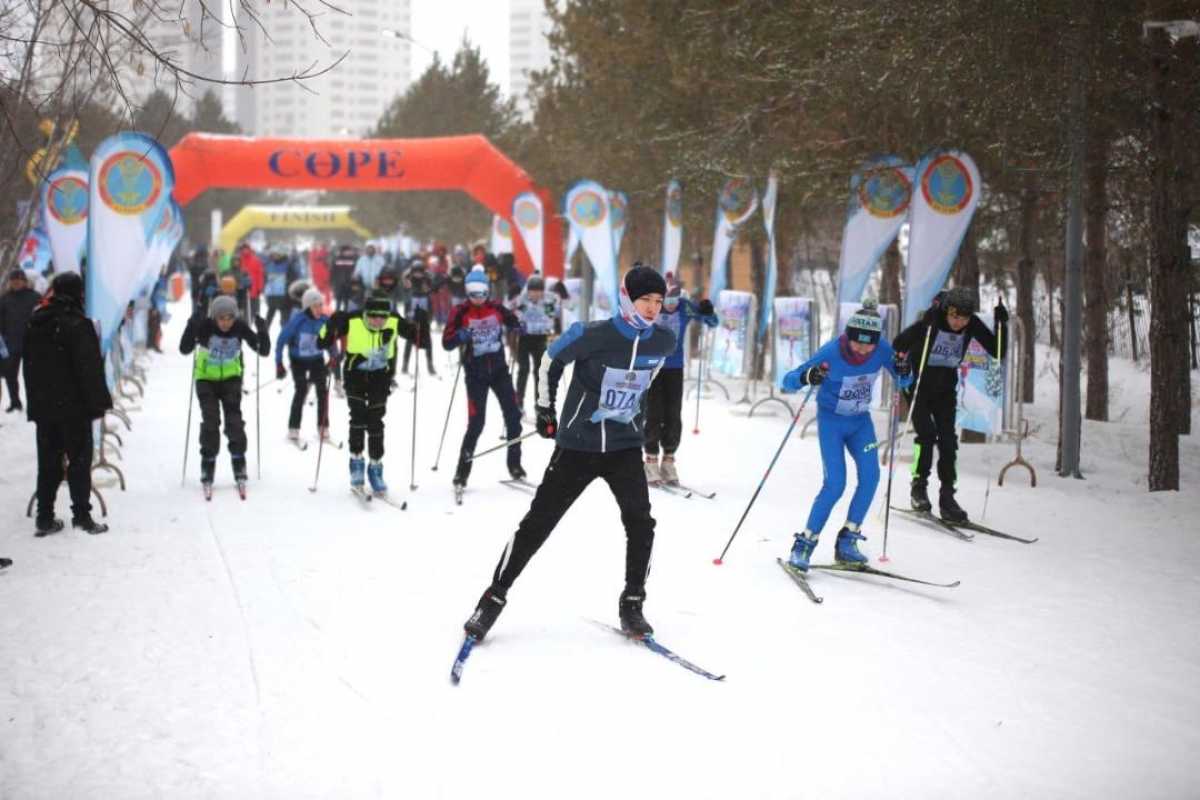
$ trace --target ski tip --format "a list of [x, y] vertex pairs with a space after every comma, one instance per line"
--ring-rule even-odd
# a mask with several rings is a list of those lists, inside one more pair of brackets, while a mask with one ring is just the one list
[[947, 585], [946, 584], [946, 588], [955, 588], [961, 585], [961, 581], [957, 580]]
[[407, 510], [408, 506], [408, 505], [407, 501], [403, 501], [400, 508], [402, 510]]

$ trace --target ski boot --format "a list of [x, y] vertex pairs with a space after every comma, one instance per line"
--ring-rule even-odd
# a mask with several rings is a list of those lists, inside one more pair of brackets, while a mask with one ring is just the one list
[[863, 566], [869, 564], [869, 559], [858, 550], [857, 541], [866, 541], [866, 537], [858, 533], [857, 526], [852, 530], [849, 523], [840, 530], [835, 545], [835, 561], [840, 564], [846, 564], [852, 566]]
[[658, 457], [656, 456], [647, 455], [644, 465], [645, 475], [647, 484], [652, 486], [662, 482], [662, 478], [659, 466]]
[[242, 501], [246, 499], [246, 490], [248, 478], [246, 459], [244, 454], [236, 454], [231, 456], [232, 467], [235, 479], [237, 490]]
[[914, 511], [927, 513], [931, 511], [932, 505], [929, 499], [925, 483], [914, 481], [912, 485], [910, 498], [911, 506]]
[[41, 538], [56, 533], [61, 532], [65, 526], [62, 520], [52, 516], [46, 517], [38, 516], [35, 522], [35, 536]]
[[509, 465], [509, 472], [512, 480], [518, 482], [525, 481], [527, 474], [520, 464]]
[[628, 635], [635, 638], [643, 638], [653, 635], [653, 629], [643, 615], [644, 591], [636, 592], [626, 589], [619, 598], [619, 614], [621, 629]]
[[806, 573], [809, 569], [810, 561], [812, 555], [818, 542], [818, 535], [806, 530], [801, 533], [794, 534], [794, 541], [788, 561], [789, 565], [798, 571]]
[[349, 465], [352, 489], [360, 489], [364, 486], [365, 480], [365, 460], [362, 455], [351, 455], [349, 461]]
[[371, 488], [372, 492], [378, 495], [386, 495], [387, 491], [387, 486], [383, 478], [383, 465], [381, 461], [371, 460], [367, 467], [367, 475]]
[[72, 527], [75, 529], [83, 529], [86, 533], [94, 535], [104, 533], [109, 530], [108, 526], [103, 523], [99, 523], [93, 520], [89, 514], [84, 516], [72, 518]]
[[201, 484], [206, 500], [211, 500], [213, 483], [215, 470], [215, 457], [203, 457], [201, 461]]
[[471, 463], [460, 459], [453, 480], [453, 486], [456, 503], [461, 505], [463, 496], [471, 469]]
[[330, 432], [329, 434], [329, 429], [326, 425], [326, 427], [319, 427], [319, 437], [321, 441], [327, 443], [331, 441]]
[[287, 438], [294, 443], [299, 443], [300, 437], [300, 430], [297, 428], [292, 428], [288, 430]]
[[465, 632], [480, 642], [484, 639], [502, 611], [506, 603], [506, 590], [493, 584], [482, 595], [473, 614], [464, 625]]
[[663, 456], [660, 468], [659, 470], [662, 482], [669, 485], [679, 485], [679, 476], [676, 468], [674, 456], [669, 454]]
[[968, 516], [966, 512], [957, 502], [954, 497], [954, 493], [953, 489], [942, 489], [939, 496], [939, 512], [942, 519], [948, 522], [956, 524], [964, 524], [968, 522]]

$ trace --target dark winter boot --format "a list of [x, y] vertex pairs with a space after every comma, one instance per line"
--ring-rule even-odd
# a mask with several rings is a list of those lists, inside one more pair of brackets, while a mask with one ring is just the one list
[[38, 537], [44, 537], [62, 531], [65, 526], [63, 521], [52, 516], [46, 517], [38, 516], [35, 522], [35, 535]]
[[818, 542], [818, 535], [807, 531], [800, 533], [794, 534], [794, 541], [788, 563], [794, 568], [802, 572], [808, 572], [811, 556]]
[[643, 615], [643, 605], [645, 596], [643, 591], [634, 592], [627, 589], [621, 596], [619, 600], [619, 616], [622, 630], [629, 636], [640, 638], [653, 635], [653, 629]]
[[360, 488], [364, 486], [365, 482], [365, 460], [362, 455], [351, 455], [349, 461], [349, 466], [351, 478], [351, 488]]
[[846, 526], [840, 530], [835, 544], [835, 562], [855, 566], [867, 565], [869, 561], [867, 557], [858, 550], [857, 541], [866, 541], [866, 537]]
[[231, 456], [231, 462], [234, 475], [236, 482], [241, 483], [247, 482], [248, 478], [246, 458], [244, 454], [235, 454]]
[[454, 486], [465, 487], [467, 483], [471, 469], [471, 462], [460, 460], [457, 466], [453, 481]]
[[518, 464], [509, 466], [510, 477], [515, 481], [520, 481], [525, 479], [527, 475], [526, 471]]
[[506, 589], [493, 585], [486, 590], [481, 597], [473, 614], [464, 625], [464, 629], [467, 634], [480, 641], [484, 639], [497, 619], [506, 604]]
[[932, 506], [928, 496], [926, 483], [914, 481], [911, 490], [911, 506], [914, 511], [925, 512], [931, 512]]
[[214, 480], [215, 468], [215, 458], [210, 457], [206, 457], [201, 459], [201, 482], [202, 484], [211, 486]]
[[957, 502], [954, 497], [954, 489], [947, 490], [943, 488], [940, 492], [939, 499], [939, 512], [943, 520], [954, 523], [964, 523], [968, 522], [968, 516], [966, 512]]
[[109, 529], [107, 525], [103, 523], [99, 523], [93, 520], [89, 514], [85, 516], [73, 518], [72, 523], [73, 528], [83, 530], [89, 534], [100, 534], [108, 531]]

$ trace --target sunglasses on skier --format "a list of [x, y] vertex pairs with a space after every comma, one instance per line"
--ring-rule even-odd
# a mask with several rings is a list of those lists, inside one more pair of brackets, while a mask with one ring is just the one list
[[472, 299], [485, 299], [489, 296], [487, 291], [471, 291], [467, 293], [468, 297]]

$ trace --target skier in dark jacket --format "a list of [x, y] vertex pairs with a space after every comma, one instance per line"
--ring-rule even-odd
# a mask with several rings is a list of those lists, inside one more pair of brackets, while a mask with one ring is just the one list
[[7, 290], [0, 297], [0, 337], [3, 341], [2, 349], [7, 351], [7, 356], [0, 357], [0, 364], [10, 397], [7, 413], [22, 411], [18, 379], [26, 327], [35, 308], [41, 300], [41, 295], [30, 286], [25, 272], [20, 269], [14, 269], [9, 273]]
[[[610, 320], [574, 325], [548, 349], [537, 398], [537, 431], [545, 438], [556, 438], [556, 447], [530, 508], [502, 554], [490, 584], [464, 628], [475, 640], [483, 640], [506, 603], [507, 591], [568, 509], [594, 479], [603, 478], [618, 503], [626, 534], [625, 587], [618, 602], [621, 628], [631, 636], [644, 637], [654, 632], [642, 612], [655, 526], [641, 459], [643, 395], [675, 346], [673, 333], [655, 325], [666, 290], [664, 279], [654, 270], [640, 266], [626, 274], [621, 291], [619, 314]], [[557, 386], [568, 363], [575, 365], [563, 407], [564, 423], [560, 429], [556, 410]]]
[[422, 259], [418, 257], [413, 259], [403, 281], [407, 296], [406, 305], [407, 318], [417, 326], [417, 340], [413, 342], [406, 342], [403, 356], [402, 371], [407, 375], [410, 356], [414, 345], [426, 352], [427, 367], [429, 374], [436, 376], [437, 372], [433, 363], [431, 335], [432, 297], [435, 290], [435, 280]]
[[[913, 405], [911, 418], [916, 437], [911, 489], [911, 503], [914, 510], [929, 512], [932, 508], [927, 489], [933, 458], [933, 446], [938, 448], [939, 512], [944, 519], [954, 522], [967, 522], [967, 514], [955, 500], [957, 438], [956, 433], [957, 392], [960, 368], [971, 339], [977, 340], [992, 357], [1000, 357], [997, 337], [975, 314], [977, 306], [975, 293], [964, 287], [956, 287], [937, 296], [922, 318], [899, 334], [892, 344], [896, 353], [909, 353], [909, 360], [916, 371], [916, 379], [906, 396]], [[1006, 340], [1007, 309], [1001, 303], [994, 310], [997, 332]]]
[[72, 503], [73, 527], [92, 533], [103, 533], [108, 527], [92, 520], [90, 503], [93, 444], [92, 423], [112, 407], [112, 399], [106, 382], [99, 342], [94, 326], [83, 313], [83, 281], [77, 273], [63, 273], [55, 277], [45, 303], [34, 311], [26, 332], [23, 355], [28, 417], [37, 427], [38, 466], [36, 527], [39, 534], [53, 533], [63, 528], [63, 523], [54, 516], [55, 498], [63, 477], [63, 456], [68, 460], [66, 475]]
[[[453, 483], [459, 497], [469, 478], [475, 446], [485, 423], [488, 392], [494, 392], [504, 415], [507, 439], [517, 439], [521, 432], [521, 416], [504, 350], [503, 337], [505, 329], [512, 330], [519, 328], [520, 322], [514, 313], [499, 303], [489, 299], [489, 282], [483, 270], [474, 270], [467, 276], [466, 286], [468, 301], [456, 307], [443, 331], [443, 347], [448, 351], [464, 346], [463, 370], [468, 401], [468, 426], [463, 439]], [[513, 480], [523, 480], [526, 474], [521, 465], [521, 445], [514, 444], [507, 448], [507, 465]]]
[[206, 494], [210, 492], [214, 477], [216, 457], [220, 447], [220, 429], [222, 413], [235, 480], [241, 485], [247, 480], [246, 456], [247, 438], [241, 409], [243, 365], [241, 343], [246, 342], [262, 357], [270, 354], [270, 344], [266, 321], [261, 317], [255, 318], [255, 331], [239, 317], [236, 299], [227, 295], [220, 295], [211, 301], [207, 317], [196, 315], [189, 319], [180, 341], [180, 352], [186, 356], [196, 350], [193, 371], [195, 389], [202, 416], [200, 428], [201, 482]]

